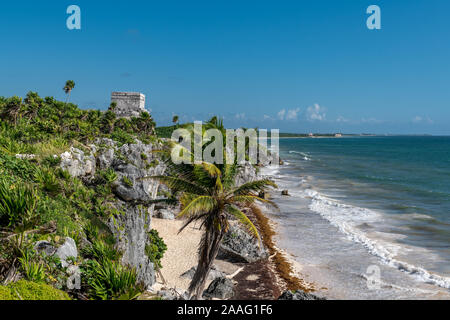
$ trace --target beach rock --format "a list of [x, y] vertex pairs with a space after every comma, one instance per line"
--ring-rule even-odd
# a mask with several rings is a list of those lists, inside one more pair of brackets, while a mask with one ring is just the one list
[[243, 262], [250, 263], [264, 259], [268, 258], [268, 254], [264, 247], [258, 245], [258, 240], [253, 237], [250, 233], [235, 225], [230, 227], [229, 231], [225, 235], [219, 249], [218, 258], [225, 259], [238, 262]]
[[175, 216], [174, 209], [168, 208], [160, 208], [162, 209], [155, 210], [155, 215], [157, 218], [170, 220], [174, 220], [175, 218]]
[[307, 293], [301, 290], [291, 291], [287, 291], [283, 292], [281, 296], [277, 299], [280, 300], [325, 300], [327, 299], [308, 293]]
[[162, 300], [189, 300], [189, 296], [187, 292], [183, 291], [179, 291], [172, 288], [165, 288], [157, 292], [157, 296], [161, 297]]
[[[213, 266], [210, 271], [208, 275], [208, 279], [211, 280], [213, 280], [220, 277], [225, 277], [226, 275], [226, 274], [217, 269], [215, 266]], [[192, 279], [196, 271], [196, 267], [195, 266], [193, 267], [181, 275], [183, 277], [187, 278]]]
[[258, 196], [259, 197], [265, 200], [270, 200], [271, 196], [270, 198], [270, 193], [263, 191], [259, 193]]
[[56, 250], [56, 255], [60, 260], [63, 268], [64, 267], [68, 267], [69, 265], [70, 264], [66, 260], [70, 257], [77, 258], [78, 255], [77, 248], [75, 241], [71, 238], [70, 237], [66, 237], [65, 243], [60, 247]]
[[34, 245], [34, 250], [39, 253], [43, 253], [48, 256], [52, 256], [56, 251], [57, 250], [55, 246], [53, 246], [50, 242], [42, 240], [41, 241], [37, 241]]
[[223, 277], [222, 277], [214, 279], [205, 291], [204, 290], [203, 297], [211, 299], [213, 298], [224, 299], [229, 299], [233, 297], [234, 295], [234, 283], [230, 279]]
[[285, 196], [289, 196], [289, 191], [287, 190], [282, 190], [281, 195]]

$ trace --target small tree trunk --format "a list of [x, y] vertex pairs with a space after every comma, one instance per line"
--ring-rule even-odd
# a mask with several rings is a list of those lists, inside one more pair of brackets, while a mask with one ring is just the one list
[[219, 250], [220, 244], [224, 236], [224, 231], [214, 232], [212, 235], [205, 231], [206, 242], [207, 246], [202, 248], [200, 253], [199, 262], [195, 273], [189, 288], [189, 292], [190, 294], [194, 293], [195, 300], [201, 299], [207, 278], [213, 263], [217, 255]]

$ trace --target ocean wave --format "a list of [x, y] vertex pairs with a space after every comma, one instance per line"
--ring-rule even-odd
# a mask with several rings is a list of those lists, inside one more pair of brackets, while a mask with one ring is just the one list
[[382, 262], [403, 272], [407, 273], [424, 282], [433, 284], [450, 290], [450, 278], [432, 274], [425, 269], [396, 259], [395, 257], [399, 248], [391, 245], [387, 248], [374, 239], [370, 239], [365, 233], [356, 227], [363, 223], [367, 223], [379, 221], [383, 219], [382, 215], [374, 211], [367, 209], [340, 203], [327, 197], [312, 189], [308, 189], [304, 191], [305, 195], [311, 199], [311, 203], [309, 207], [311, 210], [318, 213], [336, 227], [352, 241], [362, 245], [372, 254], [380, 258]]
[[296, 151], [292, 150], [288, 152], [291, 154], [297, 154], [301, 155], [303, 160], [308, 161], [310, 160], [309, 155], [306, 153]]

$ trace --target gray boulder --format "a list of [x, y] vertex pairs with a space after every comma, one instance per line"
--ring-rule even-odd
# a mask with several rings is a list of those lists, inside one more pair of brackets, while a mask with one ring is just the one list
[[211, 299], [213, 298], [224, 299], [231, 299], [234, 295], [234, 286], [233, 281], [229, 279], [224, 277], [214, 279], [205, 291], [204, 290], [203, 297]]
[[[225, 273], [224, 273], [217, 269], [215, 268], [217, 267], [213, 266], [210, 271], [208, 275], [208, 279], [211, 280], [213, 280], [220, 277], [225, 277]], [[192, 279], [196, 271], [196, 267], [195, 266], [193, 267], [181, 275], [183, 277], [187, 278]]]
[[71, 176], [85, 179], [89, 179], [93, 177], [95, 173], [96, 165], [96, 161], [94, 155], [91, 153], [87, 155], [82, 150], [72, 147], [71, 147], [69, 151], [65, 152], [60, 155], [61, 161], [60, 166], [63, 170], [67, 170]]
[[162, 300], [189, 300], [189, 296], [186, 291], [179, 292], [172, 288], [168, 288], [170, 289], [163, 289], [157, 292], [157, 296], [161, 297]]
[[62, 264], [62, 267], [68, 267], [69, 265], [68, 261], [66, 260], [70, 257], [77, 258], [78, 255], [77, 248], [75, 241], [71, 238], [70, 237], [66, 237], [65, 243], [60, 247], [57, 250], [55, 254], [60, 260]]
[[39, 241], [37, 241], [34, 245], [34, 250], [39, 253], [43, 253], [48, 256], [52, 256], [56, 251], [57, 250], [50, 242], [43, 240]]
[[225, 235], [219, 249], [218, 258], [230, 260], [238, 262], [243, 262], [250, 263], [258, 261], [264, 259], [268, 258], [268, 253], [265, 249], [261, 243], [261, 246], [258, 245], [258, 240], [253, 237], [249, 232], [237, 226], [231, 226], [229, 230]]
[[305, 292], [301, 290], [291, 291], [287, 291], [283, 292], [281, 296], [277, 299], [280, 300], [326, 300], [325, 298], [321, 297], [308, 293]]

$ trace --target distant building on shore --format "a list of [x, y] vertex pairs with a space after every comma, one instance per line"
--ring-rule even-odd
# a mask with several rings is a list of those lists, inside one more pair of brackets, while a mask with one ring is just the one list
[[313, 137], [315, 135], [313, 133], [309, 133], [308, 135], [309, 137]]
[[342, 134], [340, 133], [336, 133], [334, 136], [338, 138], [338, 137], [342, 137]]
[[118, 117], [127, 117], [125, 118], [134, 117], [139, 117], [142, 112], [146, 112], [145, 105], [145, 95], [141, 93], [135, 92], [112, 92], [111, 97], [111, 103], [116, 103], [116, 108], [115, 106], [114, 111]]

